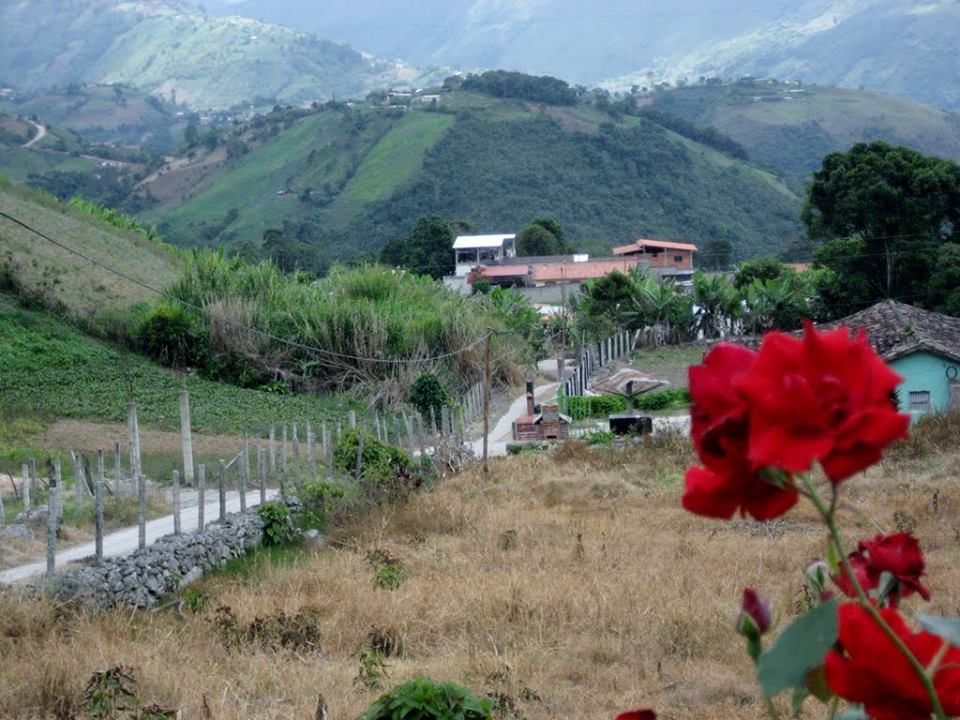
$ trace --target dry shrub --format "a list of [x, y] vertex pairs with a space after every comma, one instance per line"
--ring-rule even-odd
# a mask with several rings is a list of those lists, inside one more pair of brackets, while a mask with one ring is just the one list
[[899, 464], [955, 450], [960, 442], [960, 410], [950, 412], [929, 414], [923, 417], [911, 428], [909, 438], [899, 441], [890, 447], [886, 454], [887, 461]]

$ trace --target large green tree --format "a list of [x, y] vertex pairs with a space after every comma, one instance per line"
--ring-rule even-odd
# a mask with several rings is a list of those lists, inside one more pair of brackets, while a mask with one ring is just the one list
[[571, 247], [566, 240], [562, 229], [558, 221], [552, 218], [538, 217], [533, 220], [530, 225], [523, 229], [519, 234], [517, 241], [517, 253], [521, 256], [538, 256], [561, 255], [571, 252]]
[[[810, 186], [802, 218], [811, 237], [824, 242], [815, 255], [816, 263], [835, 272], [842, 280], [833, 288], [843, 294], [844, 285], [856, 292], [841, 304], [854, 309], [888, 297], [925, 305], [936, 304], [927, 281], [937, 266], [946, 242], [960, 242], [960, 166], [951, 161], [927, 156], [905, 147], [894, 147], [882, 142], [856, 144], [850, 151], [828, 154]], [[851, 239], [859, 242], [854, 248]]]
[[[428, 275], [436, 279], [452, 274], [454, 269], [454, 259], [452, 247], [454, 238], [454, 230], [449, 222], [438, 216], [428, 216], [420, 219], [409, 236], [392, 240], [383, 247], [380, 258], [383, 263], [407, 269], [417, 274]], [[456, 222], [456, 228], [458, 232], [468, 227], [465, 223]]]

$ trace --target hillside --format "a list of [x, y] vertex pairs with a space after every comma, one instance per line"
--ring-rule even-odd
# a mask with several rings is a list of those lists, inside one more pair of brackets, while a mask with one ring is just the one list
[[883, 140], [896, 145], [906, 145], [924, 153], [960, 161], [960, 116], [904, 99], [870, 92], [827, 87], [778, 83], [767, 81], [742, 81], [723, 85], [701, 84], [657, 92], [649, 102], [650, 106], [700, 125], [714, 127], [746, 147], [755, 158], [785, 174], [801, 177], [818, 168], [824, 155], [862, 141]]
[[[7, 287], [12, 286], [46, 306], [60, 308], [63, 313], [79, 321], [100, 324], [137, 303], [154, 299], [154, 294], [81, 259], [0, 216], [0, 282]], [[82, 253], [152, 287], [165, 287], [175, 278], [177, 261], [170, 251], [136, 233], [125, 232], [80, 213], [40, 194], [2, 183], [0, 187], [0, 211], [5, 213]]]
[[431, 214], [467, 221], [483, 231], [517, 230], [538, 214], [554, 214], [575, 241], [597, 252], [642, 234], [702, 241], [718, 236], [731, 237], [740, 256], [779, 250], [798, 230], [799, 199], [768, 173], [676, 134], [648, 120], [628, 117], [614, 125], [609, 116], [590, 106], [546, 107], [517, 100], [498, 100], [466, 91], [444, 94], [437, 109], [400, 110], [369, 105], [325, 107], [296, 120], [277, 118], [266, 142], [242, 156], [211, 163], [198, 157], [196, 162], [166, 169], [154, 184], [168, 200], [144, 216], [179, 244], [231, 242], [259, 244], [265, 229], [278, 228], [306, 243], [319, 244], [333, 257], [376, 251], [389, 239], [409, 231], [420, 216]]
[[208, 16], [190, 4], [176, 0], [143, 0], [135, 4], [111, 0], [18, 0], [0, 5], [0, 81], [28, 91], [84, 82], [127, 84], [169, 100], [200, 108], [224, 108], [258, 99], [271, 105], [277, 99], [293, 102], [361, 95], [369, 88], [384, 86], [399, 78], [417, 74], [396, 64], [376, 61], [349, 48], [308, 34], [247, 19]]
[[360, 4], [346, 0], [329, 0], [319, 5], [311, 0], [206, 0], [204, 5], [217, 12], [240, 14], [314, 31], [384, 57], [400, 57], [423, 66], [435, 64], [474, 68], [502, 67], [538, 74], [550, 74], [588, 85], [614, 79], [610, 85], [619, 89], [714, 75], [731, 79], [747, 74], [850, 88], [864, 88], [906, 97], [948, 109], [960, 110], [960, 57], [955, 48], [960, 30], [960, 6], [952, 0], [740, 0], [734, 4], [696, 0], [601, 0], [587, 4], [574, 0], [532, 0], [511, 3], [492, 0], [419, 1], [381, 0]]

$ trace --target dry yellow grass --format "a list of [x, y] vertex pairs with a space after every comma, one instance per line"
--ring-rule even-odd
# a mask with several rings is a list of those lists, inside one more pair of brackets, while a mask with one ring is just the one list
[[[801, 570], [823, 552], [824, 536], [806, 506], [767, 526], [747, 522], [717, 523], [690, 516], [679, 509], [680, 473], [691, 456], [685, 440], [670, 440], [646, 449], [591, 452], [574, 443], [544, 457], [526, 456], [494, 462], [490, 478], [473, 469], [396, 509], [370, 516], [338, 531], [329, 548], [308, 553], [295, 565], [209, 579], [201, 585], [211, 598], [207, 611], [183, 620], [174, 612], [140, 613], [121, 611], [89, 620], [44, 605], [8, 600], [0, 610], [0, 718], [71, 716], [90, 672], [118, 664], [134, 668], [144, 700], [182, 709], [184, 718], [204, 718], [204, 703], [214, 719], [311, 719], [318, 693], [325, 694], [335, 719], [353, 718], [379, 694], [357, 684], [358, 650], [375, 628], [402, 641], [403, 655], [389, 659], [389, 686], [419, 674], [457, 681], [484, 693], [501, 693], [516, 705], [515, 718], [609, 719], [619, 710], [640, 706], [656, 707], [662, 719], [764, 718], [752, 673], [732, 624], [742, 587], [753, 584], [773, 600], [784, 625], [803, 605]], [[927, 552], [933, 601], [927, 611], [955, 616], [960, 610], [958, 453], [888, 463], [846, 483], [845, 495], [887, 530], [913, 528]], [[241, 626], [279, 611], [316, 617], [322, 651], [275, 649], [248, 642], [227, 650], [214, 621], [218, 605], [231, 607]], [[367, 553], [376, 547], [401, 560], [410, 577], [397, 591], [375, 589]], [[868, 520], [848, 511], [843, 518], [849, 542], [876, 532]], [[824, 717], [812, 700], [808, 717]]]

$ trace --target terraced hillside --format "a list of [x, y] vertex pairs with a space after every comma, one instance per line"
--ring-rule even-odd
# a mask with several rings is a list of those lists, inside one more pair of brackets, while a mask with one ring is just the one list
[[[459, 91], [443, 94], [436, 108], [415, 106], [405, 111], [366, 103], [352, 106], [334, 103], [294, 120], [280, 118], [250, 152], [214, 162], [199, 156], [193, 162], [167, 168], [144, 190], [167, 200], [144, 217], [159, 225], [167, 238], [179, 244], [260, 243], [266, 229], [278, 229], [304, 243], [321, 246], [333, 257], [376, 251], [388, 240], [408, 232], [421, 216], [435, 214], [468, 222], [485, 231], [520, 228], [540, 213], [556, 216], [573, 240], [598, 252], [640, 234], [686, 238], [698, 242], [721, 236], [732, 238], [740, 256], [778, 251], [798, 232], [799, 198], [770, 173], [676, 133], [650, 120], [628, 116], [614, 123], [611, 116], [591, 106], [557, 107]], [[179, 193], [167, 190], [182, 180]]]
[[720, 86], [698, 85], [657, 93], [652, 100], [652, 106], [697, 124], [713, 126], [745, 146], [756, 158], [788, 175], [802, 176], [819, 167], [823, 156], [832, 151], [846, 148], [857, 142], [881, 139], [894, 144], [904, 144], [925, 153], [960, 160], [960, 116], [908, 100], [866, 91], [757, 81], [734, 83]]

